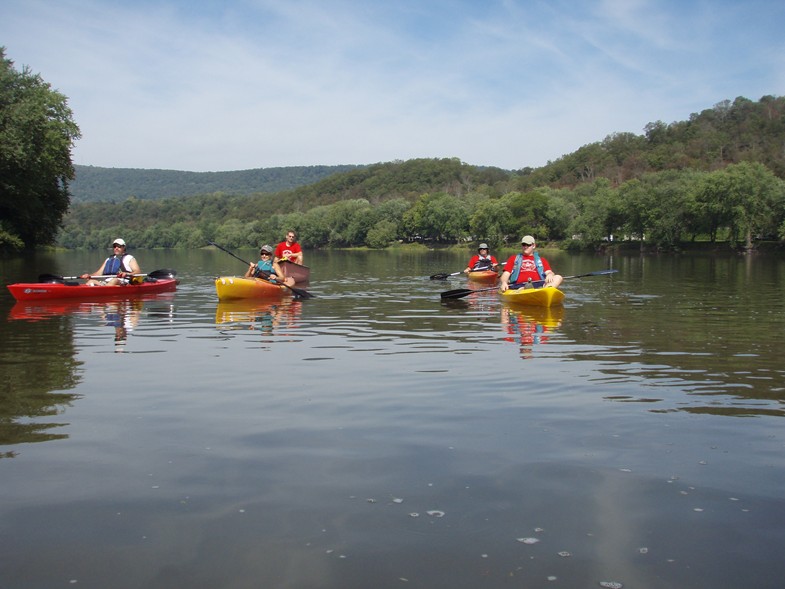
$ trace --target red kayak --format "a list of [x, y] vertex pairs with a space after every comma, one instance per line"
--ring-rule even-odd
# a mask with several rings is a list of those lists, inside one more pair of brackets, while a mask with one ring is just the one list
[[34, 301], [64, 299], [100, 299], [116, 297], [120, 298], [172, 291], [176, 290], [178, 280], [174, 278], [152, 280], [134, 284], [107, 286], [89, 286], [85, 284], [66, 281], [49, 283], [18, 283], [6, 286], [17, 301]]
[[306, 266], [287, 260], [281, 260], [279, 263], [285, 277], [290, 277], [294, 279], [295, 283], [305, 283], [309, 282], [310, 272], [310, 268]]

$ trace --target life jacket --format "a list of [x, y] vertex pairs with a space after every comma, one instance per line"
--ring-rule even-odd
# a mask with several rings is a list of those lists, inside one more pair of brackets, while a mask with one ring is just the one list
[[121, 259], [116, 256], [111, 256], [106, 260], [103, 272], [104, 275], [115, 275], [122, 270], [127, 272], [131, 272], [131, 269], [127, 263], [127, 259], [133, 257], [129, 254], [124, 254]]
[[[512, 283], [516, 283], [521, 270], [523, 259], [523, 254], [517, 254], [512, 274], [510, 279]], [[536, 268], [541, 280], [545, 280], [545, 273], [543, 265], [538, 252], [534, 252], [533, 256]]]
[[254, 277], [260, 277], [274, 281], [276, 277], [276, 274], [271, 260], [259, 260], [256, 265], [256, 268], [254, 272]]
[[485, 257], [478, 255], [478, 259], [471, 271], [479, 271], [491, 269], [492, 265], [493, 265], [492, 260], [490, 255]]

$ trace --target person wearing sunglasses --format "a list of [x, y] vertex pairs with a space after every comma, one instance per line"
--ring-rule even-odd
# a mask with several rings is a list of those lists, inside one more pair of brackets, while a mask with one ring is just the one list
[[536, 288], [552, 286], [557, 287], [562, 283], [563, 277], [555, 273], [546, 259], [542, 257], [535, 251], [536, 245], [534, 237], [526, 234], [521, 241], [522, 252], [510, 257], [505, 264], [500, 281], [500, 292], [504, 292], [509, 288], [523, 288], [532, 287]]
[[[141, 274], [142, 272], [138, 263], [134, 257], [126, 252], [126, 242], [119, 238], [112, 241], [112, 253], [96, 271], [92, 275], [87, 273], [82, 274], [80, 278], [85, 279], [87, 285], [94, 286], [99, 286], [125, 284], [129, 283], [134, 274]], [[102, 279], [92, 278], [92, 276], [100, 276], [105, 277]]]
[[294, 286], [294, 279], [289, 277], [285, 277], [283, 272], [278, 262], [273, 260], [273, 248], [269, 245], [265, 244], [260, 249], [260, 260], [256, 263], [250, 263], [249, 268], [245, 274], [246, 278], [262, 278], [274, 283], [285, 284], [289, 286]]
[[301, 246], [296, 240], [296, 234], [292, 229], [286, 233], [285, 241], [280, 242], [276, 247], [274, 253], [274, 260], [277, 262], [283, 260], [287, 260], [302, 265], [303, 263], [303, 254]]
[[478, 248], [478, 253], [471, 258], [463, 272], [467, 274], [470, 272], [488, 270], [497, 270], [498, 262], [495, 257], [489, 254], [489, 246], [485, 243], [481, 243]]

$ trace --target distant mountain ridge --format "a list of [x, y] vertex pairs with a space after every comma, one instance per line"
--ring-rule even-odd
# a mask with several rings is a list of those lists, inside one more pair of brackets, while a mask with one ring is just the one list
[[237, 195], [247, 195], [259, 193], [275, 193], [314, 183], [335, 174], [354, 170], [363, 167], [359, 165], [339, 165], [331, 166], [321, 165], [263, 168], [233, 171], [207, 172], [196, 172], [156, 169], [112, 168], [79, 165], [75, 165], [76, 176], [70, 187], [73, 203], [102, 202], [118, 202], [133, 197], [143, 200], [157, 200], [162, 198], [199, 195], [220, 192]]

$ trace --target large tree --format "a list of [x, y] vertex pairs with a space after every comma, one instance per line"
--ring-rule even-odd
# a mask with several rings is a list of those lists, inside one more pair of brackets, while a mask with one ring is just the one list
[[72, 143], [80, 137], [79, 128], [74, 122], [65, 96], [56, 91], [38, 75], [32, 74], [27, 66], [17, 72], [12, 61], [5, 57], [5, 47], [0, 47], [0, 249], [14, 249], [29, 248], [53, 242], [70, 202], [69, 182], [75, 177], [71, 156]]

